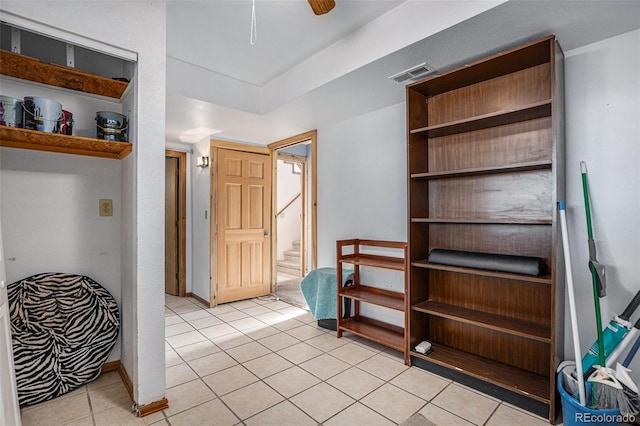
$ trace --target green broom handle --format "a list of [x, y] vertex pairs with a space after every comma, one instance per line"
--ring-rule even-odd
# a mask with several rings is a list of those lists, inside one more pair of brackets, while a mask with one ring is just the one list
[[[597, 329], [597, 337], [600, 366], [606, 366], [603, 334], [599, 295], [597, 273], [594, 266], [590, 264], [590, 269], [592, 277], [592, 281]], [[587, 177], [587, 170], [585, 161], [580, 163], [581, 171], [585, 208], [587, 224], [588, 237], [589, 241], [593, 239], [590, 205], [589, 199]]]
[[587, 225], [588, 237], [589, 240], [593, 239], [593, 234], [591, 217], [590, 204], [588, 190], [587, 176], [585, 171], [582, 175], [583, 190], [584, 196], [585, 208]]

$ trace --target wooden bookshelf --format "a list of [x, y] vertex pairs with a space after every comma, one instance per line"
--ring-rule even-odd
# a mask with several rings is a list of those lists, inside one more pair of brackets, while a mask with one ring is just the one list
[[[425, 355], [410, 350], [411, 357], [421, 359], [420, 366], [435, 366], [469, 378], [469, 386], [487, 381], [514, 398], [508, 401], [554, 420], [559, 409], [555, 385], [555, 370], [563, 353], [564, 307], [563, 266], [556, 254], [559, 246], [556, 204], [564, 195], [564, 172], [562, 54], [554, 36], [548, 36], [409, 85], [406, 89], [407, 120], [408, 248], [409, 349], [426, 340], [432, 344], [433, 353]], [[550, 272], [544, 277], [429, 263], [428, 258], [434, 248], [543, 258]]]

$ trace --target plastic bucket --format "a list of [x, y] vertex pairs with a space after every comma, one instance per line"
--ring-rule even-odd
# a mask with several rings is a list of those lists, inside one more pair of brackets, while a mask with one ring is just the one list
[[618, 426], [620, 422], [625, 420], [618, 409], [594, 409], [583, 406], [565, 391], [562, 376], [562, 371], [557, 377], [557, 387], [561, 397], [563, 420], [565, 426], [584, 425]]
[[22, 100], [6, 96], [0, 96], [0, 125], [19, 128], [23, 127], [23, 104]]
[[60, 133], [60, 128], [61, 120], [63, 115], [62, 110], [62, 105], [55, 101], [49, 99], [37, 97], [25, 97], [23, 106], [24, 112], [23, 120], [24, 128], [51, 133]]
[[128, 123], [127, 116], [119, 113], [108, 111], [100, 111], [96, 113], [97, 131], [97, 138], [99, 139], [124, 142], [128, 142]]

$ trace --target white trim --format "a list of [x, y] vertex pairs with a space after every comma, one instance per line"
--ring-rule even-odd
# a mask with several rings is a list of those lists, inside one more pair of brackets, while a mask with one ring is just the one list
[[193, 154], [193, 149], [192, 145], [176, 143], [172, 142], [166, 142], [165, 145], [165, 149], [180, 152], [184, 152], [189, 154]]
[[6, 23], [11, 26], [36, 33], [78, 46], [80, 46], [128, 61], [137, 62], [138, 58], [138, 53], [124, 49], [95, 40], [91, 39], [35, 21], [14, 14], [3, 10], [0, 10], [2, 16], [1, 21]]

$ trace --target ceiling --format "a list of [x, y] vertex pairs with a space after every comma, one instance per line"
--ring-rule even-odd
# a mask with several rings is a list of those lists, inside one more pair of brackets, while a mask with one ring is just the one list
[[336, 7], [326, 15], [315, 16], [305, 0], [255, 0], [257, 38], [254, 45], [250, 44], [251, 0], [178, 1], [170, 0], [167, 4], [167, 85], [166, 138], [169, 143], [194, 143], [210, 137], [227, 140], [266, 144], [328, 124], [404, 101], [404, 84], [398, 84], [387, 77], [425, 61], [439, 72], [544, 35], [555, 34], [565, 52], [597, 41], [640, 28], [640, 2], [635, 0], [582, 1], [422, 0], [336, 0]]

